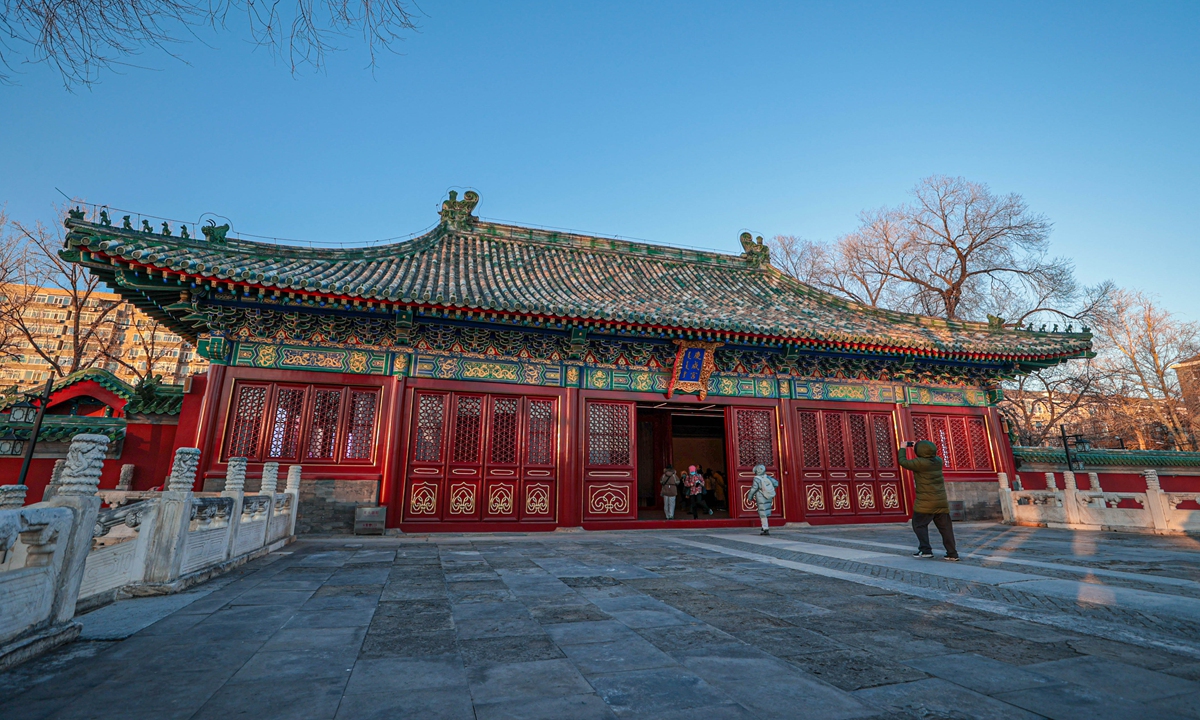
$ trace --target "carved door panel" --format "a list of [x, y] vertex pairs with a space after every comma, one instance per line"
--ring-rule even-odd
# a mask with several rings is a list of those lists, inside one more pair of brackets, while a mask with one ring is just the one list
[[482, 454], [486, 429], [485, 422], [486, 396], [471, 394], [454, 394], [452, 398], [449, 425], [447, 476], [447, 500], [444, 504], [443, 520], [452, 521], [478, 520], [481, 512]]
[[820, 429], [820, 412], [813, 410], [799, 410], [797, 421], [799, 438], [797, 458], [799, 467], [799, 480], [806, 516], [825, 516], [830, 514], [830, 500], [828, 484], [824, 474], [824, 465]]
[[878, 515], [881, 509], [881, 505], [877, 474], [875, 470], [870, 435], [870, 414], [863, 412], [847, 412], [845, 416], [852, 486], [852, 503], [855, 513], [861, 515]]
[[779, 459], [776, 410], [772, 408], [748, 407], [729, 407], [726, 412], [727, 435], [730, 439], [728, 465], [730, 469], [729, 478], [729, 504], [731, 517], [757, 517], [757, 506], [749, 496], [749, 490], [753, 482], [753, 468], [759, 464], [764, 465], [768, 474], [782, 481], [772, 508], [772, 516], [782, 516], [784, 487], [778, 465]]
[[896, 433], [891, 413], [870, 413], [870, 430], [876, 468], [879, 512], [883, 515], [897, 515], [904, 516], [908, 514], [907, 500], [903, 488], [897, 462], [896, 450], [899, 440]]
[[634, 439], [635, 415], [634, 402], [593, 401], [587, 403], [585, 422], [585, 449], [583, 481], [584, 518], [590, 520], [617, 520], [636, 519], [637, 515], [635, 467], [636, 463]]
[[410, 460], [406, 485], [407, 495], [404, 502], [404, 516], [407, 521], [435, 521], [440, 518], [446, 494], [446, 482], [445, 467], [446, 457], [447, 419], [452, 396], [447, 393], [421, 391], [415, 394], [412, 410], [410, 441]]
[[558, 404], [555, 398], [529, 398], [526, 403], [525, 418], [521, 433], [523, 441], [524, 465], [522, 472], [522, 494], [518, 500], [522, 519], [533, 521], [546, 521], [555, 519], [558, 457], [557, 450]]
[[520, 478], [519, 445], [522, 398], [517, 396], [491, 396], [488, 400], [488, 428], [486, 448], [486, 468], [484, 478], [484, 494], [483, 519], [488, 520], [516, 520], [518, 515]]
[[939, 455], [943, 460], [945, 470], [950, 472], [993, 471], [995, 467], [991, 455], [985, 418], [981, 416], [972, 416], [940, 414], [912, 413], [914, 433], [917, 440], [930, 440], [938, 446]]
[[845, 423], [845, 413], [834, 411], [821, 411], [821, 429], [825, 448], [826, 470], [825, 475], [829, 489], [831, 515], [848, 515], [855, 514], [852, 499], [852, 488], [848, 441]]
[[800, 479], [806, 516], [844, 517], [850, 522], [856, 517], [867, 518], [889, 514], [905, 515], [906, 511], [895, 455], [895, 436], [891, 414], [887, 412], [816, 410], [800, 409], [798, 417]]

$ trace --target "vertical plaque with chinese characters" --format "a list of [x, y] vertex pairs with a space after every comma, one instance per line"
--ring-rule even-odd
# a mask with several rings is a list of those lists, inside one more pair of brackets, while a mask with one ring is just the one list
[[721, 347], [724, 343], [680, 340], [673, 341], [679, 346], [673, 367], [672, 376], [668, 384], [667, 397], [669, 398], [676, 392], [697, 392], [701, 400], [706, 399], [708, 380], [714, 368], [713, 354], [716, 348]]

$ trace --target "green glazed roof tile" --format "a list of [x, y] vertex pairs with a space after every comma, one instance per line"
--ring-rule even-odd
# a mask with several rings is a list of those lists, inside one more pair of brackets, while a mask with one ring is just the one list
[[[958, 359], [1053, 360], [1086, 355], [1090, 350], [1090, 333], [1043, 333], [996, 329], [980, 323], [955, 322], [875, 309], [840, 299], [803, 284], [762, 263], [752, 249], [739, 256], [607, 239], [480, 221], [469, 216], [451, 221], [416, 239], [384, 246], [343, 249], [316, 249], [232, 239], [223, 244], [122, 230], [73, 218], [67, 221], [69, 250], [94, 269], [131, 268], [153, 271], [148, 282], [164, 282], [163, 293], [178, 292], [181, 273], [192, 283], [210, 281], [241, 283], [270, 291], [301, 292], [359, 300], [617, 322], [670, 329], [753, 335], [784, 341], [844, 344], [854, 351], [910, 352]], [[194, 336], [194, 327], [162, 309], [168, 301], [150, 300], [147, 291], [116, 289], [159, 312], [155, 315], [186, 336]], [[164, 270], [176, 283], [160, 279]]]

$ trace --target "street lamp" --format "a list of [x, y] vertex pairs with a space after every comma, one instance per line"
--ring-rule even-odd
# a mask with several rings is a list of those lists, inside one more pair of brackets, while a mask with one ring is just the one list
[[[17, 481], [17, 485], [24, 485], [36, 445], [43, 417], [52, 393], [53, 379], [52, 374], [47, 380], [44, 389], [40, 406], [38, 406], [32, 419], [33, 423], [30, 433], [28, 444], [25, 448], [22, 464]], [[33, 406], [25, 401], [32, 408]]]
[[37, 409], [24, 395], [22, 400], [16, 403], [11, 407], [10, 416], [10, 421], [14, 423], [30, 423], [34, 421], [37, 413]]
[[11, 427], [7, 427], [0, 435], [0, 456], [17, 456], [23, 453], [24, 442]]

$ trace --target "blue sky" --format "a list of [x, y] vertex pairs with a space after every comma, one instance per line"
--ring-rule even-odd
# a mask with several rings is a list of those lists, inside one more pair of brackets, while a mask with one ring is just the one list
[[404, 235], [430, 227], [448, 188], [474, 187], [483, 197], [477, 213], [488, 218], [733, 251], [739, 231], [830, 239], [854, 228], [859, 210], [902, 202], [917, 178], [936, 173], [959, 175], [1025, 196], [1031, 207], [1054, 220], [1054, 251], [1073, 258], [1085, 283], [1108, 279], [1157, 294], [1172, 311], [1200, 320], [1198, 225], [1193, 220], [1200, 183], [1200, 3], [734, 3], [458, 2], [422, 0], [421, 28], [371, 72], [360, 49], [332, 56], [326, 72], [297, 75], [236, 32], [209, 35], [176, 49], [187, 64], [151, 51], [93, 88], [66, 92], [51, 71], [36, 66], [0, 90], [0, 199], [15, 219], [50, 219], [60, 193], [156, 215], [191, 220], [208, 211], [230, 217], [238, 232], [317, 241], [364, 241]]

